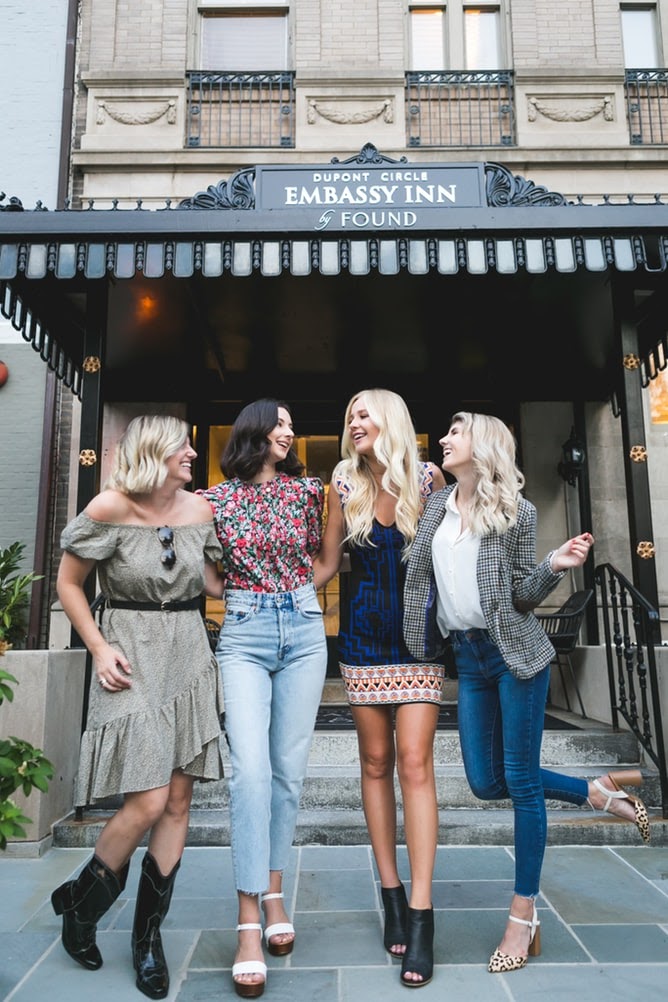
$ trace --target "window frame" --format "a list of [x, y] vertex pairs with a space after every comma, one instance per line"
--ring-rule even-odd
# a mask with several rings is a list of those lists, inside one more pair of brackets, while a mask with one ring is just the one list
[[408, 0], [407, 7], [408, 29], [406, 35], [406, 65], [409, 70], [420, 71], [428, 68], [414, 64], [413, 53], [411, 15], [421, 9], [443, 10], [443, 42], [444, 64], [440, 69], [455, 71], [470, 69], [466, 64], [465, 29], [465, 11], [470, 10], [488, 10], [498, 14], [499, 39], [499, 65], [495, 67], [481, 67], [482, 70], [487, 69], [505, 70], [512, 69], [512, 47], [510, 43], [508, 5], [506, 0], [441, 0]]
[[279, 68], [262, 66], [254, 68], [259, 71], [271, 69], [275, 72], [291, 71], [294, 63], [292, 22], [293, 8], [288, 0], [191, 0], [190, 36], [188, 49], [189, 65], [195, 70], [239, 70], [241, 67], [207, 67], [202, 64], [203, 21], [209, 17], [223, 17], [227, 16], [242, 18], [246, 13], [249, 17], [265, 14], [269, 16], [285, 18], [285, 65]]
[[[625, 69], [657, 69], [665, 66], [663, 54], [665, 50], [662, 35], [662, 7], [664, 15], [668, 15], [668, 4], [664, 2], [647, 2], [647, 0], [640, 0], [640, 2], [620, 2], [620, 32], [623, 64]], [[628, 61], [625, 54], [624, 35], [624, 12], [642, 11], [653, 13], [654, 41], [656, 53], [654, 63], [647, 64]], [[668, 17], [664, 16], [663, 23], [668, 23]]]

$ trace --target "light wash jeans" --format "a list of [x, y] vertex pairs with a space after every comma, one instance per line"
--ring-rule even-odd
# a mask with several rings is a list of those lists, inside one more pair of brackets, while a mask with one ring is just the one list
[[588, 786], [586, 780], [540, 768], [540, 758], [545, 710], [550, 674], [547, 668], [529, 679], [517, 679], [510, 671], [497, 647], [483, 628], [450, 632], [458, 674], [458, 727], [465, 772], [473, 793], [481, 800], [512, 799], [514, 813], [515, 893], [531, 899], [538, 895], [547, 834], [546, 798], [582, 805], [587, 800]]
[[270, 594], [236, 590], [225, 591], [225, 616], [215, 654], [222, 674], [226, 729], [230, 750], [232, 774], [229, 780], [232, 856], [237, 890], [251, 894], [267, 891], [270, 870], [284, 870], [288, 862], [311, 742], [326, 673], [327, 651], [323, 617], [314, 586], [310, 583], [292, 592]]

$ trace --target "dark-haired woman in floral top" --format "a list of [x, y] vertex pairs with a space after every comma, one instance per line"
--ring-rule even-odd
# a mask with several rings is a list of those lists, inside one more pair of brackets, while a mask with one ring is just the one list
[[222, 673], [226, 728], [231, 758], [230, 800], [232, 854], [239, 905], [238, 946], [232, 972], [234, 988], [239, 996], [257, 998], [263, 993], [267, 975], [262, 950], [261, 903], [266, 917], [264, 936], [269, 953], [283, 956], [293, 950], [295, 932], [283, 906], [282, 877], [292, 846], [300, 795], [326, 671], [327, 653], [323, 618], [313, 581], [312, 561], [320, 548], [324, 490], [320, 479], [300, 476], [304, 469], [296, 454], [291, 413], [284, 402], [264, 398], [247, 405], [239, 414], [220, 462], [227, 480], [202, 493], [213, 509], [217, 534], [223, 548], [225, 618], [215, 653]]

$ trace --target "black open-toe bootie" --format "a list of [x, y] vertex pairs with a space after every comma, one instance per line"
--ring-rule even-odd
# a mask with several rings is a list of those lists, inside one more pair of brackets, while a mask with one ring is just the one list
[[[422, 987], [431, 981], [433, 974], [433, 949], [434, 925], [433, 908], [425, 909], [415, 909], [408, 907], [408, 939], [407, 948], [402, 960], [401, 979], [402, 984], [408, 987]], [[417, 981], [404, 977], [408, 972], [420, 975], [422, 980]]]
[[392, 951], [391, 946], [407, 945], [408, 925], [408, 904], [404, 885], [400, 883], [397, 887], [387, 888], [381, 887], [381, 894], [385, 915], [384, 935], [383, 940], [385, 948], [390, 955], [401, 959], [403, 954]]

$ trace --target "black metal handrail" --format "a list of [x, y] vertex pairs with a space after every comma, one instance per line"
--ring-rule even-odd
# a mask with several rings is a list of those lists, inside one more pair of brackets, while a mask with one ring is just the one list
[[515, 118], [514, 73], [510, 70], [480, 70], [476, 71], [413, 71], [406, 73], [405, 95], [407, 142], [409, 147], [446, 147], [516, 146]]
[[655, 639], [658, 635], [659, 614], [626, 577], [610, 564], [596, 566], [595, 580], [600, 590], [600, 606], [603, 618], [608, 675], [609, 692], [613, 727], [617, 728], [621, 716], [658, 770], [660, 780], [663, 817], [668, 817], [668, 766], [665, 753], [661, 707], [655, 652]]
[[625, 93], [627, 117], [629, 127], [630, 141], [631, 145], [660, 145], [668, 143], [668, 69], [625, 69]]
[[212, 148], [292, 148], [295, 144], [295, 101], [294, 72], [244, 72], [188, 71], [186, 75], [187, 83], [187, 110], [186, 143], [187, 147]]

